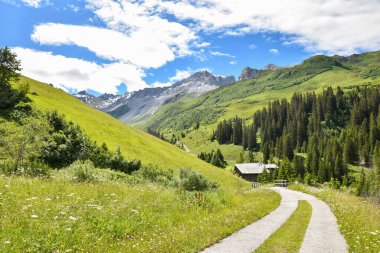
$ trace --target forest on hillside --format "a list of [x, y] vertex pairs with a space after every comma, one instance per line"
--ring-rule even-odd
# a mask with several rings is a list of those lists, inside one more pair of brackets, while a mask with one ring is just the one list
[[[210, 140], [216, 140], [221, 144], [231, 143], [242, 146], [244, 150], [259, 151], [263, 152], [263, 163], [274, 160], [281, 161], [280, 169], [273, 177], [284, 179], [298, 179], [320, 183], [331, 182], [336, 185], [345, 185], [356, 184], [359, 195], [379, 195], [380, 161], [380, 86], [362, 87], [357, 86], [346, 92], [339, 88], [334, 92], [331, 86], [320, 94], [310, 93], [301, 94], [296, 92], [289, 101], [285, 99], [270, 101], [268, 106], [256, 112], [253, 116], [253, 123], [246, 125], [243, 119], [238, 117], [220, 122]], [[359, 181], [349, 175], [348, 164], [371, 168], [369, 173], [362, 172]], [[306, 153], [306, 159], [302, 154]]]

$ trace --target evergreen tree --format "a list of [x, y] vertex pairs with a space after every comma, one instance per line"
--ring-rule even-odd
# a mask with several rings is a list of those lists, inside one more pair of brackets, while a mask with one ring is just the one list
[[0, 87], [5, 86], [9, 86], [11, 81], [18, 81], [20, 76], [19, 72], [21, 71], [21, 61], [17, 59], [17, 57], [16, 53], [12, 52], [8, 47], [3, 47], [5, 48], [0, 48]]
[[244, 163], [244, 152], [242, 152], [244, 151], [240, 152], [238, 158], [237, 156], [237, 161], [235, 161], [239, 164]]
[[249, 151], [248, 154], [247, 160], [249, 163], [253, 163], [257, 161], [256, 160], [253, 152], [251, 151]]
[[289, 159], [290, 160], [292, 160], [294, 156], [294, 150], [292, 146], [291, 139], [289, 135], [286, 135], [284, 139], [283, 137], [283, 157], [285, 157]]
[[267, 142], [265, 143], [264, 144], [262, 149], [263, 157], [263, 163], [268, 163], [268, 161], [270, 157], [270, 150], [269, 143]]
[[297, 155], [294, 158], [293, 163], [294, 171], [296, 176], [300, 176], [302, 178], [304, 177], [305, 171], [305, 158], [301, 156]]
[[19, 73], [21, 70], [21, 62], [17, 58], [17, 54], [13, 52], [7, 47], [3, 47], [5, 48], [0, 48], [0, 109], [4, 109], [12, 107], [21, 101], [26, 101], [29, 99], [25, 96], [29, 90], [29, 86], [28, 83], [21, 84], [18, 91], [11, 87], [11, 82], [18, 82], [20, 74]]

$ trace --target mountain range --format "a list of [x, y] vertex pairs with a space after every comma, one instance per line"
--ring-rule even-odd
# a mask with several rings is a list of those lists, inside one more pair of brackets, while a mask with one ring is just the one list
[[85, 90], [73, 95], [83, 102], [93, 107], [108, 113], [125, 123], [133, 124], [146, 119], [153, 115], [160, 107], [164, 105], [180, 99], [189, 99], [197, 97], [207, 92], [223, 86], [231, 84], [235, 82], [235, 77], [231, 76], [215, 76], [207, 71], [201, 71], [195, 73], [189, 77], [176, 83], [169, 87], [165, 87], [147, 88], [133, 92], [127, 93], [123, 95], [104, 94], [98, 97], [87, 93]]

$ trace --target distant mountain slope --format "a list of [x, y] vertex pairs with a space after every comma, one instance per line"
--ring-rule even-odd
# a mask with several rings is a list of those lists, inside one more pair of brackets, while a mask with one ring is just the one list
[[380, 83], [380, 52], [375, 52], [345, 57], [336, 56], [332, 57], [319, 55], [309, 58], [299, 65], [292, 67], [277, 69], [270, 71], [266, 70], [261, 72], [257, 78], [244, 80], [212, 91], [190, 101], [183, 102], [177, 101], [171, 104], [165, 106], [156, 112], [146, 124], [152, 128], [163, 131], [167, 130], [168, 133], [181, 131], [192, 128], [198, 122], [206, 126], [214, 123], [223, 118], [227, 118], [232, 117], [237, 114], [246, 117], [250, 117], [256, 109], [266, 105], [271, 100], [281, 98], [289, 98], [294, 92], [313, 91], [319, 91], [328, 86], [345, 86], [375, 83]]
[[280, 67], [273, 64], [269, 64], [267, 65], [261, 69], [255, 69], [248, 67], [244, 68], [239, 78], [239, 81], [241, 81], [249, 79], [253, 79], [258, 78], [258, 77], [267, 73], [269, 72], [267, 71], [272, 71], [284, 68], [285, 67]]
[[81, 91], [76, 94], [74, 94], [74, 96], [83, 102], [93, 107], [101, 110], [109, 106], [117, 101], [122, 97], [118, 95], [108, 94], [104, 94], [98, 97], [95, 96], [90, 94], [85, 91]]
[[190, 167], [201, 172], [210, 178], [218, 179], [224, 187], [234, 187], [234, 182], [240, 181], [230, 173], [226, 172], [200, 160], [175, 146], [161, 140], [144, 132], [128, 126], [107, 114], [91, 107], [81, 102], [77, 99], [61, 90], [54, 88], [47, 84], [41, 83], [28, 78], [22, 77], [22, 81], [27, 81], [31, 87], [31, 93], [30, 97], [36, 107], [42, 110], [56, 110], [60, 113], [65, 114], [67, 120], [70, 120], [79, 125], [89, 135], [91, 139], [100, 143], [105, 142], [110, 149], [114, 150], [119, 146], [124, 156], [129, 159], [137, 159], [141, 160], [143, 164], [156, 164], [165, 169], [171, 168], [175, 170], [181, 167]]
[[146, 119], [153, 115], [161, 106], [172, 102], [178, 100], [193, 98], [212, 90], [235, 82], [235, 78], [233, 76], [223, 77], [213, 75], [207, 71], [202, 71], [196, 73], [185, 79], [172, 85], [171, 87], [153, 88], [148, 88], [134, 92], [121, 96], [109, 95], [107, 94], [97, 98], [86, 93], [82, 92], [75, 95], [77, 98], [93, 107], [109, 113], [120, 120], [125, 123], [133, 124]]

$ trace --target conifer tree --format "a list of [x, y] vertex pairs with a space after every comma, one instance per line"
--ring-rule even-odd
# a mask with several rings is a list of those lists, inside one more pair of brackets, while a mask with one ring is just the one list
[[243, 151], [239, 153], [238, 157], [236, 162], [239, 164], [244, 163], [244, 155]]

